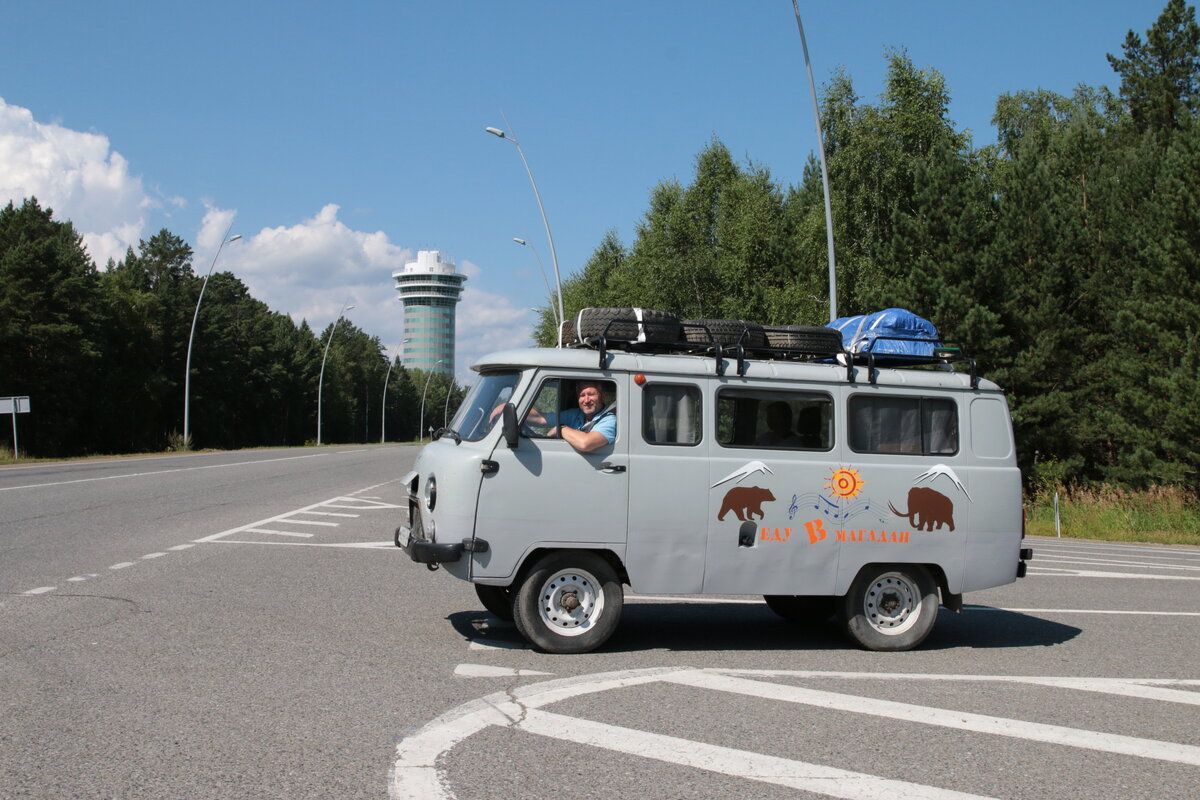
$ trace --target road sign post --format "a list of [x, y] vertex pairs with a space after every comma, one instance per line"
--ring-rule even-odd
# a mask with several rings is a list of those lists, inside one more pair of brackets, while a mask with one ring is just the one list
[[18, 413], [30, 413], [30, 399], [27, 395], [20, 397], [4, 397], [0, 398], [0, 414], [12, 414], [12, 420], [14, 459], [19, 458], [16, 417]]

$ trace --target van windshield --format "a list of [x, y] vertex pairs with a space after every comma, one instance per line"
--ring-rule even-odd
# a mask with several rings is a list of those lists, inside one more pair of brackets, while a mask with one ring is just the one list
[[456, 413], [450, 427], [457, 432], [463, 440], [476, 441], [483, 438], [500, 420], [500, 415], [497, 410], [509, 401], [520, 377], [520, 373], [515, 371], [484, 373], [471, 389]]

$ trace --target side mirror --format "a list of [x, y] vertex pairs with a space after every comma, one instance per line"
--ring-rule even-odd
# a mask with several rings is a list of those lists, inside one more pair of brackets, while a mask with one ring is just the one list
[[517, 449], [519, 438], [519, 431], [515, 406], [511, 403], [506, 403], [502, 412], [502, 429], [504, 438], [507, 445], [510, 449]]

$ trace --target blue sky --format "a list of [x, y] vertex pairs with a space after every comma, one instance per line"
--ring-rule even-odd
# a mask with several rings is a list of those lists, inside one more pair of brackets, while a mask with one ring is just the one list
[[[816, 141], [800, 45], [790, 0], [593, 2], [581, 0], [396, 0], [392, 2], [43, 2], [10, 3], [0, 30], [0, 203], [32, 194], [77, 225], [98, 263], [166, 227], [194, 245], [197, 271], [205, 271], [227, 226], [244, 238], [223, 250], [218, 267], [238, 274], [265, 303], [321, 330], [349, 300], [350, 320], [394, 349], [401, 338], [401, 311], [389, 276], [419, 249], [440, 249], [470, 276], [459, 312], [459, 378], [483, 351], [524, 344], [546, 291], [531, 252], [510, 241], [519, 235], [533, 242], [549, 270], [551, 258], [533, 195], [515, 147], [483, 132], [506, 114], [539, 183], [564, 276], [579, 269], [609, 228], [630, 244], [652, 187], [665, 178], [690, 179], [694, 157], [715, 135], [738, 157], [768, 166], [779, 182], [795, 184]], [[1127, 31], [1149, 29], [1167, 0], [1009, 0], [1005, 2], [847, 0], [800, 4], [818, 85], [844, 67], [864, 101], [878, 100], [888, 48], [905, 48], [916, 65], [943, 72], [952, 96], [950, 117], [983, 145], [995, 139], [989, 119], [1002, 93], [1041, 88], [1069, 94], [1077, 84], [1118, 86], [1104, 55], [1119, 52]]]

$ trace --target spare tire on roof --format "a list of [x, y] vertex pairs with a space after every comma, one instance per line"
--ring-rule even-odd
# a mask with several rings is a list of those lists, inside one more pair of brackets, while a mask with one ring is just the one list
[[670, 312], [648, 309], [627, 307], [581, 308], [574, 321], [575, 333], [581, 341], [604, 335], [607, 339], [634, 342], [667, 343], [677, 342], [682, 339], [681, 328], [678, 318]]
[[682, 322], [687, 342], [701, 344], [741, 345], [752, 348], [760, 348], [768, 346], [762, 324], [738, 320], [716, 319], [695, 319]]
[[564, 320], [560, 326], [561, 343], [565, 346], [578, 343], [578, 337], [576, 336], [574, 320]]
[[841, 331], [825, 326], [778, 326], [765, 329], [766, 338], [770, 347], [790, 350], [805, 354], [824, 355], [840, 352], [843, 348]]

